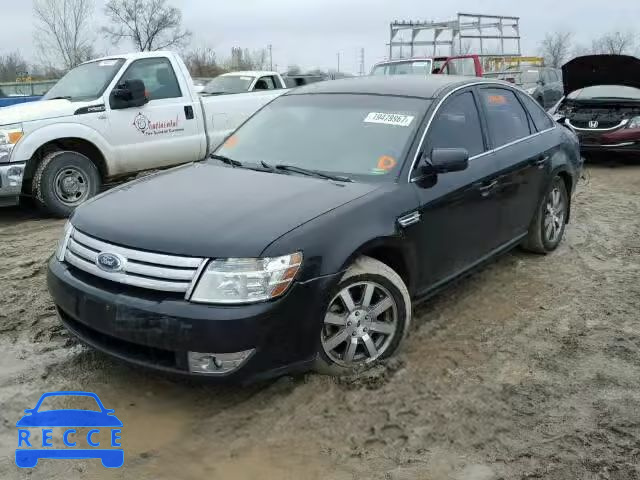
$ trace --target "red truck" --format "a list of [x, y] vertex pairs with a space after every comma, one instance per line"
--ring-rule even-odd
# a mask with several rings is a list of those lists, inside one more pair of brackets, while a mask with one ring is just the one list
[[372, 75], [402, 75], [406, 74], [417, 75], [445, 74], [452, 75], [472, 76], [483, 77], [483, 72], [482, 63], [478, 55], [463, 55], [459, 56], [439, 56], [404, 59], [389, 60], [378, 63], [374, 66], [371, 72]]

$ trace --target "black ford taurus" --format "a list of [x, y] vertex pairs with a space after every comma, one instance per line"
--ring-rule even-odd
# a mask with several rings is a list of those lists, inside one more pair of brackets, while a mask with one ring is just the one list
[[331, 373], [349, 372], [388, 357], [399, 349], [410, 327], [412, 303], [419, 302], [486, 261], [519, 245], [536, 253], [551, 253], [561, 242], [570, 214], [571, 198], [582, 167], [576, 135], [554, 122], [532, 98], [508, 83], [448, 76], [424, 78], [367, 78], [318, 83], [287, 92], [254, 115], [208, 159], [125, 185], [77, 208], [49, 265], [48, 285], [63, 324], [86, 343], [124, 360], [169, 371], [223, 378], [254, 379], [314, 368]]

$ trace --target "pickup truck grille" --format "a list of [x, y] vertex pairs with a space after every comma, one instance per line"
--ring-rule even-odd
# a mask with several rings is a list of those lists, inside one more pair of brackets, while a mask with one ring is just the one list
[[[67, 263], [83, 271], [101, 278], [132, 286], [160, 291], [170, 292], [187, 293], [190, 289], [192, 282], [206, 262], [203, 258], [176, 256], [131, 249], [111, 244], [87, 235], [74, 229], [70, 236], [67, 244], [64, 258]], [[98, 267], [97, 260], [101, 253], [115, 254], [124, 259], [122, 269], [116, 272], [108, 271]]]

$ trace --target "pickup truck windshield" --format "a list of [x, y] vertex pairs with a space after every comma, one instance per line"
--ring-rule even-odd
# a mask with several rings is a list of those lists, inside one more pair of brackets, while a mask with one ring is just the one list
[[273, 165], [288, 165], [368, 181], [393, 181], [401, 171], [403, 160], [431, 101], [387, 96], [344, 94], [315, 94], [311, 95], [287, 95], [273, 101], [248, 121], [215, 152], [242, 163], [260, 166], [261, 162]]
[[108, 59], [82, 64], [68, 72], [65, 76], [56, 83], [42, 99], [47, 100], [58, 98], [65, 98], [72, 101], [83, 101], [96, 99], [101, 96], [123, 64], [125, 59]]
[[219, 76], [210, 81], [206, 86], [203, 93], [208, 94], [226, 94], [247, 92], [255, 77], [249, 76]]
[[372, 71], [372, 75], [376, 76], [383, 75], [428, 75], [432, 73], [433, 67], [432, 59], [426, 59], [424, 60], [416, 60], [401, 62], [395, 62], [377, 65]]

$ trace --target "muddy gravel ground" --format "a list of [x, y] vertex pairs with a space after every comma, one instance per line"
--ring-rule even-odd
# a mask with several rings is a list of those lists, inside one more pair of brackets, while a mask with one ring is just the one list
[[[176, 380], [123, 364], [79, 345], [60, 328], [45, 287], [45, 262], [53, 250], [64, 223], [20, 210], [0, 211], [0, 353], [0, 478], [63, 479], [89, 478], [174, 479], [459, 479], [472, 480], [533, 478], [554, 479], [640, 479], [640, 165], [592, 165], [574, 201], [573, 219], [561, 248], [547, 258], [514, 251], [415, 310], [415, 324], [401, 355], [360, 378], [335, 380], [313, 374], [247, 387], [222, 387]], [[124, 468], [108, 471], [96, 460], [77, 461], [43, 460], [32, 470], [19, 470], [12, 461], [18, 438], [15, 423], [44, 391], [91, 390], [123, 421]]]

